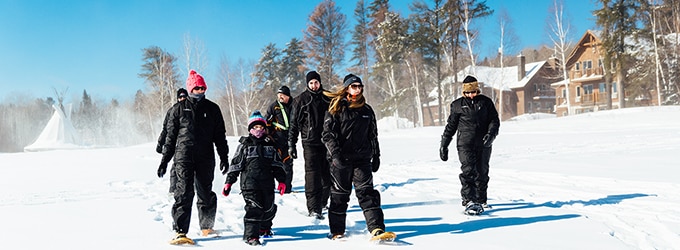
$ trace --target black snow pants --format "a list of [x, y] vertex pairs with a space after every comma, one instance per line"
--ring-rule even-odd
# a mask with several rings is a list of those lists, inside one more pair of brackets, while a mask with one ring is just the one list
[[489, 164], [492, 148], [480, 147], [469, 148], [465, 147], [458, 147], [458, 152], [459, 160], [461, 164], [461, 173], [459, 177], [462, 186], [461, 190], [461, 194], [463, 201], [472, 201], [478, 203], [487, 203], [487, 191], [489, 179]]
[[212, 190], [212, 184], [214, 177], [215, 160], [194, 163], [188, 162], [178, 162], [174, 166], [177, 177], [177, 181], [174, 192], [175, 203], [172, 208], [173, 225], [174, 229], [177, 233], [187, 233], [189, 229], [192, 209], [192, 205], [195, 191], [197, 198], [197, 206], [200, 229], [212, 229], [214, 225], [217, 201], [216, 195]]
[[274, 204], [274, 192], [271, 190], [245, 190], [241, 192], [245, 202], [244, 229], [243, 239], [246, 240], [259, 237], [260, 230], [270, 230], [272, 227], [272, 221], [276, 214], [277, 208], [276, 204]]
[[309, 212], [315, 212], [321, 214], [323, 208], [327, 205], [330, 195], [330, 188], [331, 184], [330, 177], [330, 167], [327, 158], [327, 150], [323, 144], [314, 145], [312, 144], [303, 144], [305, 164], [305, 194], [307, 202], [307, 207]]
[[370, 161], [362, 160], [363, 161], [348, 162], [341, 168], [334, 166], [331, 167], [331, 178], [333, 182], [331, 189], [330, 205], [328, 214], [330, 230], [331, 234], [344, 234], [346, 227], [346, 215], [353, 184], [359, 204], [363, 212], [367, 227], [370, 232], [378, 228], [385, 230], [383, 209], [381, 207], [380, 193], [373, 188], [373, 180], [372, 169]]

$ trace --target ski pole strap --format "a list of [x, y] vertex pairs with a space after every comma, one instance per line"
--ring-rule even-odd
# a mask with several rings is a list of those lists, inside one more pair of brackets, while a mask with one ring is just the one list
[[287, 127], [276, 122], [271, 123], [278, 128], [280, 128], [282, 130], [287, 130]]

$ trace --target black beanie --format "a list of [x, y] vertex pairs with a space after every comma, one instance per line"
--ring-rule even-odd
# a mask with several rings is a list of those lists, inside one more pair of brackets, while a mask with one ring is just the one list
[[477, 79], [474, 77], [470, 75], [467, 75], [463, 81], [463, 83], [468, 83], [477, 82]]
[[308, 84], [310, 80], [315, 79], [319, 81], [319, 83], [321, 83], [321, 79], [319, 74], [315, 71], [311, 71], [306, 74], [306, 82], [304, 83]]
[[179, 88], [177, 91], [177, 99], [181, 98], [182, 97], [187, 97], [188, 93], [186, 89], [182, 88]]
[[349, 74], [345, 76], [343, 82], [343, 87], [347, 87], [351, 84], [355, 82], [357, 82], [363, 85], [361, 78], [353, 74]]
[[277, 93], [281, 93], [286, 95], [290, 97], [291, 95], [290, 89], [288, 87], [284, 85], [285, 86], [281, 86], [278, 90]]

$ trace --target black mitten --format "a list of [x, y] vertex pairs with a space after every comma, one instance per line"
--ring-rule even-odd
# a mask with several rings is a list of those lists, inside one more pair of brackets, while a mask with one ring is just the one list
[[487, 134], [482, 138], [484, 147], [491, 147], [494, 140], [495, 140], [495, 136], [490, 134]]
[[377, 172], [380, 166], [380, 160], [379, 156], [374, 156], [372, 160], [372, 172]]

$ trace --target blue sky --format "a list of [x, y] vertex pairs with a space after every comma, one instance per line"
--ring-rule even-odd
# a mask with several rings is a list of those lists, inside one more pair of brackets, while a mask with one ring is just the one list
[[[221, 57], [234, 61], [238, 59], [257, 60], [263, 47], [272, 42], [282, 49], [291, 38], [303, 39], [302, 31], [306, 26], [309, 14], [321, 0], [256, 0], [248, 1], [226, 0], [183, 1], [153, 0], [116, 0], [68, 1], [32, 0], [0, 0], [0, 97], [0, 101], [26, 97], [35, 98], [54, 97], [54, 90], [61, 92], [67, 90], [66, 100], [80, 99], [84, 89], [96, 99], [107, 100], [115, 98], [121, 101], [131, 99], [137, 90], [147, 88], [142, 79], [137, 76], [141, 67], [142, 49], [152, 46], [158, 46], [169, 52], [179, 55], [183, 45], [183, 38], [186, 34], [204, 43], [210, 61], [207, 72], [202, 72], [209, 85]], [[519, 38], [519, 48], [534, 47], [550, 43], [546, 31], [546, 20], [552, 0], [517, 1], [513, 0], [488, 0], [487, 5], [498, 12], [503, 7], [509, 12], [513, 22], [512, 27]], [[588, 29], [594, 29], [594, 19], [591, 13], [597, 6], [592, 0], [565, 1], [565, 11], [569, 14], [573, 40], [577, 39]], [[483, 54], [493, 53], [498, 45], [492, 45], [498, 40], [494, 34], [497, 17], [494, 15], [477, 24], [481, 31], [480, 44], [476, 50]], [[351, 29], [356, 1], [335, 1], [349, 20]], [[391, 4], [395, 10], [407, 15], [410, 1], [392, 0]]]

